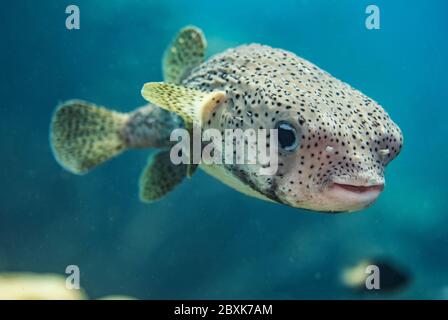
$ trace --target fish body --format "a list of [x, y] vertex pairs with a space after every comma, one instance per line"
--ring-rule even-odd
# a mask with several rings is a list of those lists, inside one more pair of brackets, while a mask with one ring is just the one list
[[[82, 173], [129, 148], [166, 148], [152, 157], [141, 178], [140, 195], [142, 199], [150, 201], [158, 199], [171, 190], [196, 168], [189, 165], [174, 165], [170, 159], [169, 149], [174, 143], [169, 137], [176, 128], [190, 129], [194, 124], [200, 124], [202, 130], [215, 129], [224, 136], [227, 130], [275, 130], [278, 161], [278, 169], [271, 175], [259, 174], [262, 163], [241, 163], [199, 164], [202, 169], [226, 184], [247, 195], [299, 208], [329, 212], [354, 211], [367, 207], [374, 202], [384, 188], [384, 173], [386, 165], [397, 156], [402, 147], [403, 137], [399, 128], [380, 105], [360, 92], [309, 62], [288, 51], [258, 44], [244, 45], [216, 55], [205, 61], [205, 39], [201, 31], [193, 26], [182, 30], [165, 53], [164, 62], [165, 83], [146, 83], [142, 90], [142, 96], [151, 103], [129, 114], [120, 114], [91, 105], [80, 115], [72, 115], [86, 103], [78, 101], [75, 109], [73, 100], [56, 110], [52, 126], [52, 143], [56, 157], [63, 166], [76, 173]], [[69, 123], [74, 127], [73, 122], [77, 122], [77, 128], [83, 127], [85, 123], [94, 123], [96, 127], [88, 130], [96, 139], [80, 139], [83, 130], [66, 129]], [[95, 124], [107, 122], [111, 130], [99, 130]], [[85, 122], [86, 113], [90, 120]]]
[[[353, 186], [366, 187], [365, 201], [358, 196], [359, 192], [352, 198], [362, 206], [367, 205], [371, 198], [370, 192], [374, 196], [384, 184], [384, 168], [400, 151], [402, 143], [401, 132], [382, 107], [359, 91], [340, 81], [311, 63], [287, 51], [256, 44], [228, 50], [212, 58], [195, 69], [182, 84], [206, 91], [225, 91], [226, 99], [204, 126], [221, 130], [231, 128], [256, 128], [273, 129], [277, 123], [284, 121], [290, 124], [296, 131], [299, 147], [292, 152], [280, 152], [279, 171], [273, 176], [258, 175], [256, 165], [238, 165], [220, 166], [207, 171], [218, 177], [229, 173], [262, 195], [274, 201], [306, 209], [344, 211], [350, 197], [349, 193], [334, 187], [335, 183]], [[337, 205], [330, 198], [340, 201]]]

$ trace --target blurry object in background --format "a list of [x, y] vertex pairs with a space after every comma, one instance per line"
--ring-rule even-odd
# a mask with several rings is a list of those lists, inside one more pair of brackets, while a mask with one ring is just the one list
[[134, 297], [122, 295], [109, 295], [100, 298], [97, 300], [139, 300]]
[[2, 273], [0, 276], [0, 300], [79, 300], [88, 299], [85, 293], [82, 289], [78, 290], [71, 290], [66, 288], [66, 280], [64, 276], [53, 274], [16, 273]]
[[[63, 276], [54, 274], [20, 273], [0, 273], [0, 300], [87, 300], [88, 296], [83, 289], [68, 289], [66, 286], [66, 278]], [[109, 295], [99, 298], [99, 300], [137, 300], [136, 298], [123, 295]]]
[[[411, 280], [410, 274], [402, 268], [394, 263], [390, 260], [385, 258], [370, 258], [372, 259], [367, 259], [360, 262], [354, 266], [347, 268], [343, 271], [342, 278], [344, 285], [358, 293], [397, 293], [403, 290], [408, 285]], [[367, 278], [372, 274], [366, 271], [371, 265], [379, 267], [379, 277], [380, 289], [367, 289], [366, 282]]]

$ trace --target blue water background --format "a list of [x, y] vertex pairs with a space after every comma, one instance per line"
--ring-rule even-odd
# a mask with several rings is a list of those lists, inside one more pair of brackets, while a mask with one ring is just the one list
[[[114, 0], [33, 1], [19, 0], [3, 4], [0, 13], [1, 28], [0, 117], [0, 271], [26, 271], [64, 274], [66, 265], [77, 264], [81, 271], [81, 284], [92, 298], [110, 294], [125, 294], [141, 298], [278, 298], [293, 299], [316, 298], [374, 298], [378, 295], [359, 296], [346, 289], [340, 282], [341, 270], [359, 260], [373, 256], [386, 256], [412, 273], [412, 283], [402, 292], [385, 298], [448, 298], [448, 214], [446, 125], [448, 116], [447, 57], [447, 1], [348, 1], [240, 1], [167, 0], [161, 1]], [[150, 152], [146, 150], [128, 152], [82, 177], [65, 172], [53, 159], [48, 141], [49, 121], [56, 104], [67, 99], [81, 98], [127, 112], [145, 103], [139, 93], [143, 82], [162, 80], [160, 64], [163, 51], [179, 28], [189, 24], [200, 26], [207, 35], [210, 55], [239, 44], [257, 42], [289, 50], [309, 60], [380, 102], [403, 130], [405, 141], [402, 153], [387, 169], [387, 188], [373, 207], [359, 213], [346, 215], [323, 215], [260, 201], [242, 195], [200, 172], [161, 201], [150, 205], [139, 203], [136, 182]], [[70, 4], [79, 5], [81, 12], [81, 30], [69, 32], [65, 27], [65, 8]], [[377, 4], [381, 10], [381, 30], [367, 30], [364, 25], [366, 5]]]

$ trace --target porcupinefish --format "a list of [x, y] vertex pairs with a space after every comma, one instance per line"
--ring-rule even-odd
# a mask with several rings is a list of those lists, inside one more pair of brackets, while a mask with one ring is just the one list
[[126, 150], [134, 148], [159, 148], [151, 157], [140, 178], [140, 199], [145, 202], [158, 200], [195, 172], [196, 166], [183, 164], [176, 165], [170, 160], [171, 134], [176, 128], [191, 128], [193, 123], [200, 123], [203, 129], [214, 128], [221, 132], [225, 129], [275, 129], [278, 142], [278, 169], [273, 175], [260, 175], [258, 170], [261, 164], [198, 164], [201, 169], [231, 187], [247, 195], [293, 207], [325, 212], [339, 212], [360, 210], [372, 204], [383, 190], [385, 182], [384, 173], [386, 165], [397, 156], [402, 148], [403, 138], [399, 128], [380, 105], [360, 92], [309, 62], [288, 51], [258, 44], [243, 45], [205, 59], [206, 41], [202, 31], [195, 27], [186, 27], [180, 31], [166, 51], [162, 62], [164, 81], [144, 84], [141, 94], [150, 103], [129, 113], [120, 113], [80, 100], [67, 101], [57, 108], [51, 121], [50, 138], [55, 158], [66, 169], [76, 174], [82, 174]]

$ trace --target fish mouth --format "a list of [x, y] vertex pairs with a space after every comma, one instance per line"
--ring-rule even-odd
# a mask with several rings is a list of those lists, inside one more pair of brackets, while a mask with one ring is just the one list
[[348, 212], [360, 210], [369, 206], [374, 203], [384, 189], [384, 183], [364, 184], [337, 182], [334, 181], [329, 183], [324, 193], [324, 197], [336, 211], [348, 211]]
[[353, 180], [338, 179], [327, 181], [314, 198], [302, 200], [303, 201], [293, 201], [283, 200], [283, 203], [295, 207], [315, 211], [333, 213], [352, 212], [361, 210], [368, 207], [374, 203], [384, 189], [384, 179], [379, 178], [374, 180], [370, 179], [370, 180], [365, 179]]
[[359, 185], [345, 184], [333, 182], [330, 187], [333, 188], [337, 188], [341, 189], [345, 191], [359, 194], [374, 193], [379, 193], [383, 191], [384, 189], [384, 184], [367, 185], [367, 186], [363, 185]]

